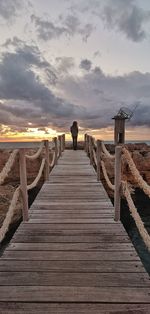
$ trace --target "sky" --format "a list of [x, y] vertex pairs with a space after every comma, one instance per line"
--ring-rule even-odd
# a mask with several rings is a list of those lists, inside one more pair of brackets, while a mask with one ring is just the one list
[[150, 64], [149, 60], [150, 46], [150, 0], [41, 0], [0, 0], [0, 137], [0, 141], [11, 141], [48, 139], [64, 132], [69, 134], [71, 122], [77, 119], [81, 138], [85, 132], [103, 140], [113, 140], [114, 121], [112, 119], [122, 107], [134, 113], [130, 121], [126, 121], [126, 140], [150, 140]]

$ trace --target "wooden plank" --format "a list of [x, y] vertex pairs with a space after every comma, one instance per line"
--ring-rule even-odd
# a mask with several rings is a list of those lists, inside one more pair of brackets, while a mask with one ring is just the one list
[[[89, 202], [82, 202], [82, 201], [79, 203], [72, 202], [68, 203], [58, 202], [60, 203], [52, 203], [51, 201], [47, 202], [49, 201], [40, 200], [42, 201], [36, 199], [32, 206], [31, 205], [31, 210], [35, 208], [35, 209], [42, 208], [40, 207], [47, 209], [45, 208], [54, 209], [70, 209], [74, 210], [79, 209], [85, 210], [84, 209], [90, 210], [99, 209], [109, 209], [113, 211], [114, 211], [114, 209], [111, 203], [107, 200], [100, 200], [97, 202], [92, 202], [89, 206]], [[82, 208], [81, 206], [82, 204]]]
[[106, 243], [102, 242], [86, 243], [40, 243], [20, 243], [15, 241], [14, 243], [10, 243], [7, 249], [6, 248], [6, 252], [12, 250], [18, 250], [25, 251], [23, 250], [31, 251], [35, 251], [33, 250], [40, 251], [99, 251], [99, 252], [104, 250], [111, 251], [133, 251], [133, 246], [130, 242], [128, 243], [120, 242], [122, 243], [111, 242]]
[[[112, 312], [117, 310], [121, 314], [120, 310], [128, 311], [133, 302], [133, 309], [138, 313], [141, 309], [138, 303], [143, 303], [142, 307], [150, 302], [150, 289], [149, 279], [132, 244], [120, 222], [114, 222], [113, 215], [114, 209], [101, 183], [97, 183], [95, 170], [88, 164], [89, 160], [83, 151], [79, 152], [68, 151], [63, 154], [56, 167], [52, 170], [49, 181], [45, 183], [30, 210], [30, 221], [22, 223], [0, 260], [0, 314], [2, 305], [2, 313], [18, 313], [48, 313], [84, 313], [88, 314]], [[21, 301], [25, 308], [21, 307]], [[9, 302], [10, 307], [5, 302]]]
[[103, 304], [97, 303], [61, 303], [49, 303], [51, 302], [43, 303], [39, 303], [11, 302], [0, 302], [0, 306], [1, 312], [3, 314], [51, 314], [49, 313], [56, 314], [78, 314], [76, 313], [83, 314], [119, 314], [134, 314], [132, 313], [139, 314], [148, 314], [149, 312], [149, 304], [133, 304], [135, 303], [129, 304], [115, 304], [101, 303]]
[[[96, 227], [92, 229], [66, 229], [61, 228], [61, 224], [57, 224], [57, 228], [55, 229], [51, 228], [51, 224], [43, 224], [39, 226], [39, 229], [35, 228], [34, 227], [35, 224], [31, 224], [26, 227], [21, 227], [17, 230], [14, 236], [15, 238], [15, 235], [19, 235], [28, 236], [32, 235], [51, 236], [89, 236], [90, 239], [92, 235], [93, 236], [97, 236], [102, 235], [102, 237], [106, 237], [104, 238], [107, 242], [107, 238], [114, 236], [113, 239], [115, 239], [119, 241], [120, 237], [127, 237], [129, 236], [125, 235], [124, 230], [119, 228], [111, 229], [106, 228], [108, 229], [101, 228], [101, 229]], [[45, 225], [45, 229], [44, 227]]]
[[60, 214], [67, 215], [96, 215], [94, 216], [101, 215], [112, 215], [112, 210], [108, 208], [104, 209], [94, 209], [90, 210], [82, 209], [75, 209], [75, 210], [68, 208], [67, 210], [65, 209], [59, 209], [61, 208], [53, 209], [45, 209], [45, 207], [41, 207], [43, 208], [33, 209], [31, 209], [29, 213], [31, 214], [42, 215], [40, 214], [46, 215], [44, 214], [55, 215], [62, 215]]
[[21, 223], [20, 227], [19, 225], [19, 230], [42, 230], [62, 230], [63, 233], [63, 230], [82, 230], [82, 232], [103, 232], [108, 234], [110, 230], [110, 232], [116, 232], [120, 234], [120, 232], [122, 232], [124, 233], [125, 231], [123, 227], [120, 223], [115, 223], [115, 227], [114, 228], [114, 223], [110, 223], [108, 229], [108, 226], [106, 222], [104, 223], [98, 224], [100, 223], [94, 224], [85, 224], [87, 223], [79, 224], [73, 224], [75, 223], [67, 224], [62, 223], [58, 224], [55, 224], [51, 222], [49, 223], [42, 223], [37, 227], [36, 223], [32, 223], [32, 225], [30, 220], [30, 224], [28, 223]]
[[57, 214], [41, 213], [30, 213], [29, 218], [30, 219], [47, 219], [52, 220], [56, 218], [72, 219], [76, 219], [77, 215], [79, 219], [85, 219], [86, 222], [86, 219], [101, 219], [113, 218], [113, 214], [112, 213], [100, 214], [86, 214], [66, 213], [68, 214], [61, 213]]
[[82, 219], [78, 218], [74, 219], [64, 218], [57, 218], [57, 217], [53, 219], [47, 219], [43, 217], [43, 219], [33, 218], [35, 219], [31, 218], [30, 219], [28, 222], [29, 224], [32, 223], [40, 224], [43, 223], [52, 223], [57, 224], [61, 223], [72, 224], [84, 224], [82, 223], [89, 224], [100, 224], [107, 223], [107, 224], [111, 223], [112, 224], [113, 222], [115, 226], [115, 220], [114, 222], [112, 218], [102, 218], [88, 219], [90, 218]]
[[[90, 202], [90, 200], [86, 201], [81, 201], [77, 202], [74, 200], [68, 200], [66, 203], [66, 200], [64, 201], [61, 200], [61, 201], [56, 200], [55, 202], [50, 199], [49, 201], [44, 199], [42, 200], [37, 199], [34, 203], [34, 206], [52, 206], [50, 207], [56, 206], [54, 207], [59, 206], [59, 208], [65, 208], [69, 207], [74, 208], [79, 208], [77, 207], [83, 208], [83, 206], [86, 206], [87, 209], [90, 208], [91, 205], [95, 207], [95, 206], [99, 206], [99, 208], [103, 208], [103, 205], [108, 207], [112, 208], [109, 204], [105, 199], [103, 199], [100, 201], [95, 201]], [[105, 202], [105, 205], [104, 204]]]
[[75, 261], [71, 260], [59, 261], [55, 260], [53, 263], [53, 261], [41, 260], [17, 260], [7, 259], [9, 260], [2, 258], [4, 259], [0, 259], [0, 272], [5, 271], [25, 271], [23, 272], [29, 271], [48, 272], [46, 271], [65, 272], [69, 272], [74, 273], [79, 272], [84, 273], [88, 273], [92, 272], [97, 273], [111, 273], [116, 273], [120, 272], [125, 273], [145, 273], [145, 270], [140, 260], [136, 261], [113, 261], [109, 260], [109, 261], [105, 260], [97, 261], [91, 260], [93, 261]]
[[0, 301], [4, 301], [35, 302], [86, 302], [97, 302], [106, 303], [109, 299], [113, 303], [118, 303], [122, 302], [127, 303], [150, 303], [150, 292], [149, 288], [137, 288], [126, 287], [128, 288], [122, 287], [104, 287], [100, 288], [96, 287], [67, 287], [45, 286], [0, 286]]
[[[103, 273], [75, 273], [57, 272], [40, 272], [36, 271], [24, 272], [19, 271], [15, 272], [11, 272], [0, 272], [0, 286], [21, 286], [23, 282], [23, 286], [55, 286], [72, 287], [72, 286], [81, 287], [136, 287], [144, 288], [149, 287], [150, 289], [150, 284], [148, 279], [148, 275], [145, 273]], [[150, 302], [150, 295], [149, 300]]]
[[[130, 247], [134, 248], [130, 241], [128, 237], [124, 236], [107, 235], [107, 236], [103, 235], [99, 236], [94, 236], [74, 235], [68, 235], [64, 236], [60, 235], [50, 235], [49, 233], [41, 234], [40, 233], [36, 234], [33, 232], [31, 232], [27, 234], [20, 233], [16, 233], [11, 242], [12, 243], [16, 242], [17, 244], [18, 242], [22, 243], [26, 242], [27, 243], [33, 242], [34, 243], [52, 243], [50, 242], [57, 243], [82, 243], [83, 247], [85, 247], [84, 245], [85, 243], [89, 243], [89, 247], [93, 245], [99, 249], [103, 247], [106, 248], [110, 247], [119, 246], [119, 242], [120, 244], [121, 242], [122, 248], [126, 248], [130, 246]], [[105, 246], [105, 241], [107, 244], [107, 246]], [[10, 244], [9, 247], [11, 246]]]
[[3, 254], [3, 258], [17, 260], [15, 259], [22, 260], [49, 260], [53, 261], [60, 260], [86, 260], [93, 261], [91, 260], [100, 261], [109, 260], [114, 261], [118, 261], [116, 260], [123, 261], [136, 261], [140, 260], [138, 256], [135, 251], [129, 252], [131, 251], [123, 251], [120, 253], [117, 249], [114, 253], [114, 251], [106, 251], [108, 250], [97, 252], [96, 250], [95, 252], [91, 251], [82, 251], [78, 252], [74, 251], [30, 251], [18, 251], [13, 250], [13, 251], [9, 250], [5, 250]]
[[61, 176], [56, 176], [57, 175], [53, 176], [50, 176], [49, 178], [49, 182], [59, 183], [62, 182], [66, 183], [71, 182], [77, 182], [78, 184], [83, 182], [87, 182], [85, 183], [89, 182], [90, 183], [95, 182], [95, 183], [97, 182], [96, 177], [92, 176], [79, 176], [81, 177], [77, 176], [76, 177], [74, 176], [66, 177], [65, 175], [60, 177]]

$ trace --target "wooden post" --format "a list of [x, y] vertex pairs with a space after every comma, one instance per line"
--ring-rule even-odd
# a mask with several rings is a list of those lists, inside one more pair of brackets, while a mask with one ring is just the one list
[[97, 148], [96, 152], [97, 160], [97, 181], [100, 181], [100, 176], [101, 162], [101, 140], [97, 140]]
[[90, 152], [90, 137], [91, 136], [87, 135], [87, 156], [89, 156]]
[[65, 134], [63, 134], [62, 137], [62, 151], [66, 150], [65, 149]]
[[45, 180], [49, 180], [49, 141], [47, 140], [44, 141], [45, 149], [45, 160], [46, 158], [45, 163]]
[[59, 157], [62, 156], [62, 146], [61, 135], [58, 136], [59, 148], [58, 147], [59, 150]]
[[22, 214], [23, 216], [23, 221], [28, 221], [28, 199], [27, 184], [27, 180], [26, 167], [26, 163], [25, 150], [26, 149], [22, 148], [19, 151], [19, 157], [20, 173], [20, 183], [22, 196], [23, 204]]
[[120, 211], [121, 193], [121, 155], [122, 147], [120, 146], [116, 146], [115, 149], [115, 187], [114, 200], [115, 214], [115, 218], [114, 216], [115, 221], [121, 220], [120, 219]]
[[57, 137], [53, 137], [55, 138], [52, 140], [54, 140], [55, 150], [55, 160], [54, 164], [56, 165], [57, 163], [58, 155], [57, 157], [58, 153], [58, 144]]
[[90, 165], [94, 164], [93, 163], [93, 158], [92, 145], [92, 136], [90, 136], [89, 139], [89, 146], [90, 160]]
[[84, 149], [86, 153], [87, 151], [87, 134], [84, 134]]

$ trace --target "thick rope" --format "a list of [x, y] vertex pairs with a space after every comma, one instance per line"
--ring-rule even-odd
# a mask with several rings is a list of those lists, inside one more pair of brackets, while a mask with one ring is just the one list
[[45, 165], [45, 158], [43, 158], [42, 161], [38, 174], [34, 181], [29, 185], [27, 185], [27, 190], [33, 189], [38, 183], [42, 175], [43, 170]]
[[53, 167], [55, 163], [55, 152], [53, 152], [52, 162], [51, 160], [50, 164], [50, 168], [54, 168]]
[[44, 142], [42, 142], [37, 152], [33, 155], [25, 155], [26, 158], [32, 160], [33, 160], [37, 159], [40, 155], [42, 151], [44, 144]]
[[96, 150], [97, 148], [97, 143], [94, 137], [93, 140], [93, 145]]
[[111, 155], [107, 149], [106, 148], [105, 144], [103, 142], [102, 140], [101, 145], [103, 152], [106, 156], [107, 157], [111, 159], [115, 159], [115, 155]]
[[9, 228], [9, 226], [12, 220], [15, 210], [17, 202], [19, 198], [20, 192], [20, 185], [15, 191], [12, 198], [11, 203], [9, 207], [8, 211], [2, 225], [0, 229], [0, 243], [3, 240]]
[[126, 198], [129, 208], [130, 211], [132, 216], [133, 217], [140, 234], [143, 240], [149, 251], [150, 251], [150, 236], [144, 226], [144, 224], [139, 215], [131, 197], [130, 192], [127, 183], [128, 182], [122, 181], [122, 189], [123, 193]]
[[0, 174], [0, 185], [4, 183], [4, 181], [8, 175], [11, 170], [13, 165], [15, 161], [15, 159], [18, 153], [18, 150], [14, 150], [11, 154], [8, 160], [2, 170]]
[[139, 186], [145, 193], [147, 195], [150, 197], [150, 187], [144, 180], [140, 174], [137, 168], [136, 167], [134, 162], [129, 152], [126, 148], [122, 148], [122, 149], [124, 156], [125, 159], [129, 166], [131, 172], [134, 178]]
[[109, 186], [110, 189], [114, 191], [115, 189], [115, 185], [112, 184], [109, 178], [106, 170], [105, 165], [103, 161], [101, 161], [101, 165], [104, 177], [106, 181], [108, 186]]
[[93, 147], [92, 153], [95, 165], [97, 166], [97, 158], [96, 153]]

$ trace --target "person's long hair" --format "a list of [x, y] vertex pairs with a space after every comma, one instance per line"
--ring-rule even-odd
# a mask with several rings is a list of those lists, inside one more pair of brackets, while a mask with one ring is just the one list
[[77, 121], [73, 121], [72, 127], [73, 125], [73, 127], [77, 127], [78, 123], [77, 125]]

